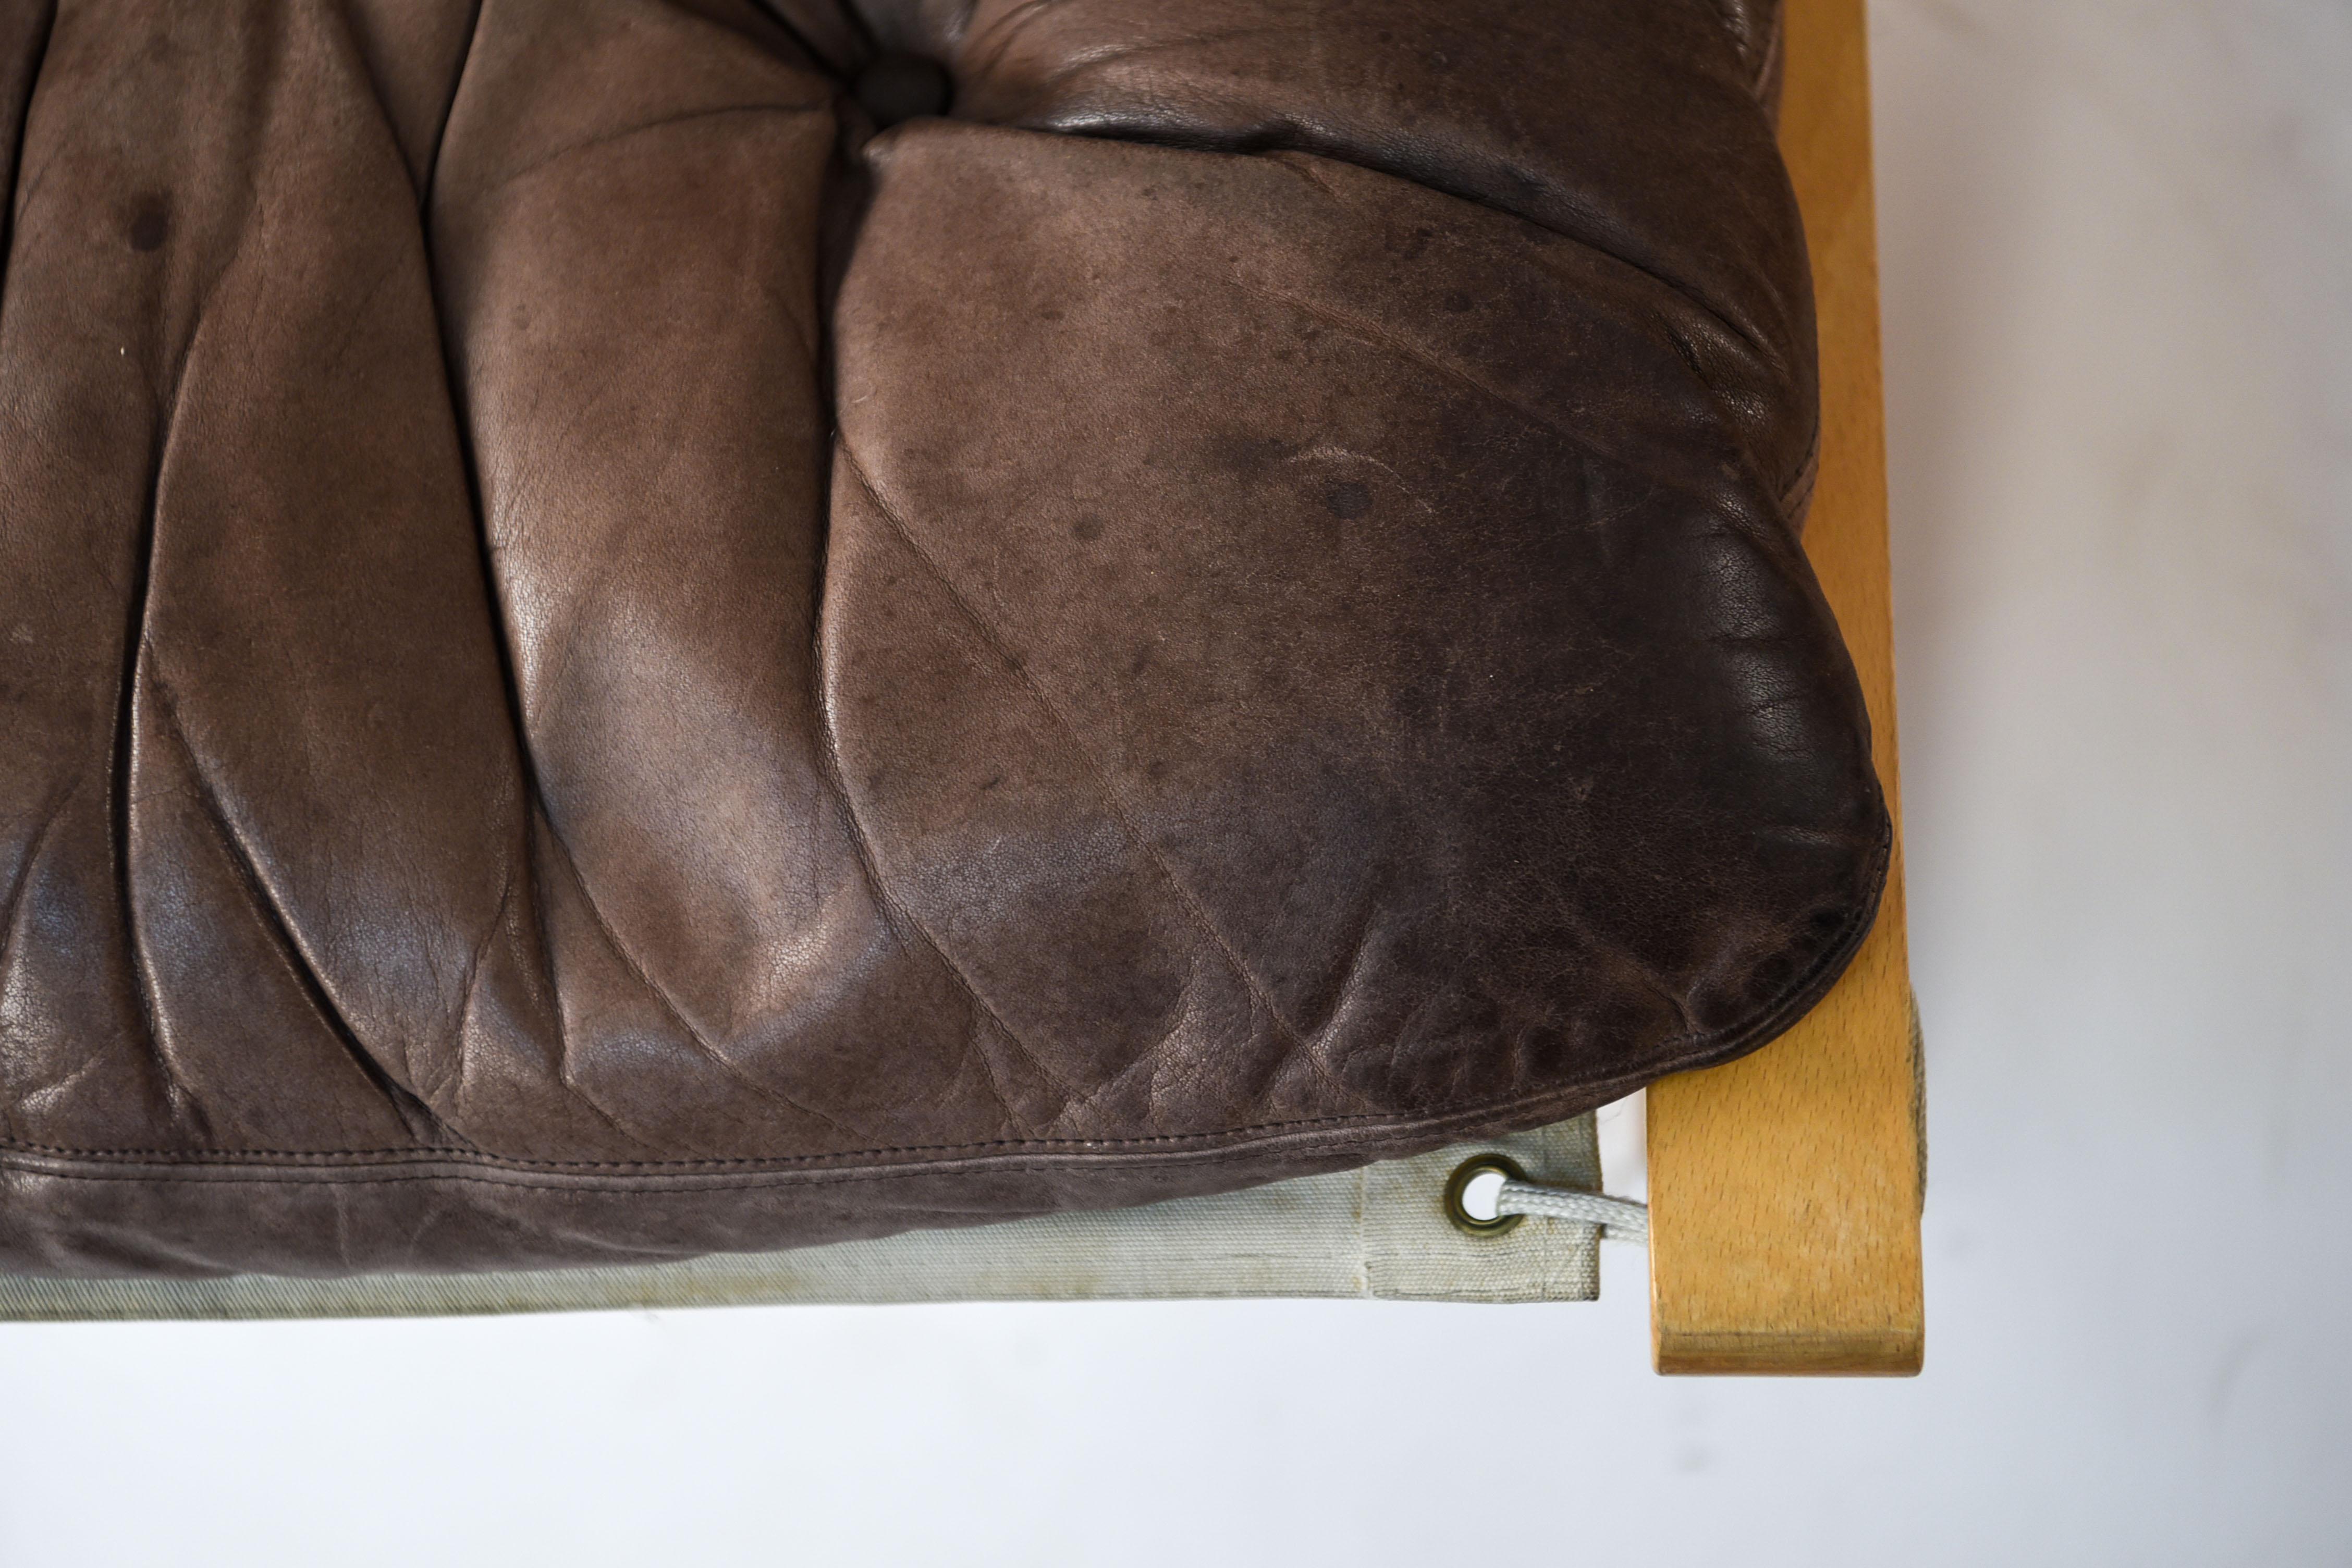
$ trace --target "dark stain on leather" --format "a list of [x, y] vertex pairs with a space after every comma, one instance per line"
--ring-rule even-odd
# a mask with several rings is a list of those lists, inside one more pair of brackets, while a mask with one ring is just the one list
[[169, 197], [162, 195], [151, 195], [141, 199], [129, 224], [127, 237], [131, 249], [140, 253], [153, 253], [163, 246], [169, 237], [171, 226]]
[[1364, 485], [1351, 480], [1328, 486], [1323, 492], [1323, 504], [1332, 516], [1346, 521], [1352, 521], [1364, 515], [1371, 507], [1370, 490]]

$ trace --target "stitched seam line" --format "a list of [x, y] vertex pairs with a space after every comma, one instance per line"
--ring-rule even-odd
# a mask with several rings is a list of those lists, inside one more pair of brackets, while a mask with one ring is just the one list
[[[373, 1164], [452, 1163], [520, 1174], [727, 1172], [782, 1174], [854, 1161], [916, 1157], [987, 1157], [995, 1151], [1067, 1152], [1202, 1148], [1234, 1140], [1257, 1140], [1319, 1128], [1371, 1127], [1391, 1134], [1514, 1108], [1528, 1108], [1593, 1095], [1592, 1085], [1449, 1105], [1408, 1120], [1368, 1112], [1260, 1123], [1214, 1132], [1149, 1135], [1111, 1139], [1021, 1139], [953, 1144], [905, 1146], [813, 1155], [670, 1161], [542, 1161], [492, 1155], [460, 1148], [325, 1152], [138, 1149], [92, 1150], [0, 1139], [0, 1153], [92, 1161], [140, 1162], [230, 1170], [247, 1163], [268, 1161], [296, 1168], [364, 1171]], [[1810, 1000], [1848, 960], [1875, 921], [1880, 900], [1874, 895], [1851, 916], [1819, 957], [1771, 1002], [1735, 1025], [1683, 1038], [1673, 1055], [1626, 1078], [1609, 1080], [1599, 1092], [1700, 1066], [1766, 1030]], [[1881, 835], [1867, 879], [1881, 891], [1893, 845], [1891, 819]], [[496, 1176], [453, 1173], [398, 1177], [353, 1177], [358, 1180], [499, 1180]], [[107, 1179], [98, 1172], [47, 1173], [65, 1179]], [[844, 1179], [893, 1174], [884, 1170]], [[189, 1180], [183, 1175], [139, 1179]]]
[[[335, 1183], [321, 1183], [312, 1173], [230, 1169], [220, 1174], [200, 1177], [177, 1173], [163, 1174], [131, 1169], [118, 1171], [55, 1171], [22, 1164], [0, 1168], [35, 1178], [152, 1184], [283, 1185], [299, 1187], [321, 1185], [373, 1186], [425, 1183], [446, 1183], [569, 1193], [584, 1191], [623, 1196], [645, 1194], [755, 1191], [767, 1186], [824, 1188], [875, 1183], [934, 1180], [958, 1173], [954, 1165], [936, 1163], [892, 1168], [810, 1173], [777, 1172], [727, 1178], [685, 1179], [651, 1190], [641, 1184], [597, 1186], [550, 1179], [529, 1181], [518, 1173], [454, 1171], [389, 1175], [353, 1173]], [[1187, 1169], [1205, 1169], [1243, 1163], [1261, 1156], [1256, 1148], [1213, 1150], [1184, 1163]], [[1035, 1159], [1026, 1162], [990, 1162], [991, 1171], [1000, 1173], [1068, 1169], [1075, 1162]], [[1394, 1133], [1444, 1130], [1448, 1123], [1441, 1118], [1396, 1125]], [[1003, 1217], [1050, 1211], [1017, 1210]], [[1614, 1096], [1607, 1090], [1584, 1108]], [[773, 1177], [763, 1183], [757, 1174]]]

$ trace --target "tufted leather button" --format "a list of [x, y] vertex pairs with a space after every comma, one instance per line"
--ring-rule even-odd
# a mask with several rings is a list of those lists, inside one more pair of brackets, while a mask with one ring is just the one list
[[908, 120], [944, 113], [952, 97], [952, 84], [945, 69], [935, 61], [911, 53], [887, 53], [877, 58], [858, 76], [854, 87], [855, 97], [879, 127], [887, 128]]

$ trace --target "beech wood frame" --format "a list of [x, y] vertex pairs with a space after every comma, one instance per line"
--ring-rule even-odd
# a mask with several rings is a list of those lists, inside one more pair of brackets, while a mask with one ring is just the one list
[[1896, 844], [1878, 922], [1835, 989], [1786, 1036], [1741, 1061], [1660, 1081], [1648, 1093], [1652, 1321], [1654, 1366], [1663, 1373], [1916, 1373], [1925, 1352], [1919, 1218], [1924, 1188], [1924, 1136], [1917, 1035], [1906, 953], [1869, 87], [1864, 0], [1784, 0], [1780, 141], [1806, 224], [1819, 315], [1823, 412], [1822, 455], [1805, 546], [1855, 660], [1873, 721], [1874, 759], [1896, 822]]

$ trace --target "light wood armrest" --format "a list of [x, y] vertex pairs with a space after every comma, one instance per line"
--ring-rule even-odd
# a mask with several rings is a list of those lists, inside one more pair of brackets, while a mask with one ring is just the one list
[[1924, 1173], [1917, 1050], [1906, 953], [1869, 95], [1863, 0], [1786, 0], [1781, 142], [1807, 226], [1819, 311], [1823, 408], [1822, 452], [1805, 545], [1855, 660], [1874, 724], [1874, 753], [1898, 829], [1883, 911], [1847, 973], [1819, 1006], [1780, 1040], [1738, 1063], [1665, 1079], [1650, 1089], [1648, 1106], [1654, 1359], [1661, 1373], [1915, 1373], [1924, 1345], [1919, 1218]]

